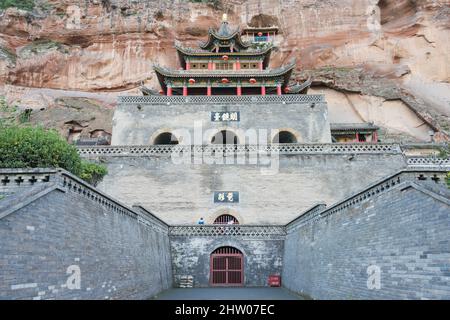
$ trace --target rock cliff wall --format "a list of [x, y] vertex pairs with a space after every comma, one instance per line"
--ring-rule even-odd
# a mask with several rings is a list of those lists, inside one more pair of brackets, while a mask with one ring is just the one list
[[[295, 57], [297, 61], [296, 79], [302, 79], [313, 73], [315, 85], [330, 88], [329, 103], [339, 105], [343, 103], [332, 91], [340, 91], [346, 101], [349, 94], [395, 102], [418, 115], [415, 124], [424, 129], [417, 134], [413, 133], [417, 127], [403, 130], [397, 125], [383, 127], [391, 134], [400, 136], [404, 139], [426, 141], [425, 132], [432, 130], [437, 132], [449, 130], [450, 100], [449, 40], [450, 14], [450, 0], [320, 0], [281, 0], [277, 1], [261, 0], [242, 1], [238, 0], [187, 1], [173, 0], [28, 0], [35, 6], [31, 12], [10, 7], [0, 12], [0, 87], [10, 104], [33, 109], [32, 121], [39, 121], [33, 116], [41, 111], [49, 124], [64, 130], [64, 123], [75, 119], [53, 120], [53, 108], [61, 98], [94, 99], [108, 111], [115, 107], [115, 95], [137, 93], [136, 87], [142, 82], [158, 87], [151, 65], [155, 63], [177, 68], [173, 43], [176, 38], [193, 46], [206, 35], [209, 26], [218, 24], [224, 11], [233, 25], [266, 25], [277, 24], [281, 29], [277, 48], [272, 57], [272, 67], [277, 66]], [[110, 130], [110, 117], [99, 124], [89, 122], [86, 131], [99, 129]], [[446, 139], [445, 134], [438, 133], [436, 139]], [[401, 122], [401, 118], [394, 114], [394, 121]], [[375, 109], [380, 106], [377, 101], [371, 105]]]

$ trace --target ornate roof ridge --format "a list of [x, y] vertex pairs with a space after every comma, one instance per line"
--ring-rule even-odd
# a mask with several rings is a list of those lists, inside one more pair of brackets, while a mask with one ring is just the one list
[[245, 55], [260, 54], [264, 54], [271, 50], [273, 48], [273, 44], [267, 44], [266, 48], [247, 49], [247, 51], [229, 52], [226, 53], [210, 51], [202, 49], [196, 49], [189, 47], [184, 47], [180, 41], [176, 40], [174, 46], [175, 48], [183, 53], [188, 54], [196, 54], [221, 55], [225, 55], [223, 54], [232, 55]]
[[206, 70], [202, 71], [184, 70], [176, 70], [170, 69], [160, 66], [156, 64], [153, 66], [155, 71], [165, 76], [173, 76], [186, 77], [190, 76], [195, 77], [201, 76], [216, 77], [226, 76], [230, 77], [253, 76], [257, 77], [274, 76], [279, 76], [283, 75], [294, 68], [296, 64], [295, 60], [287, 64], [275, 69], [257, 70], [253, 71], [249, 70]]

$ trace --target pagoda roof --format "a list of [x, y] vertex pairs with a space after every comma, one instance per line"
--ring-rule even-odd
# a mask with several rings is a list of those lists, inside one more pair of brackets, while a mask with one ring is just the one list
[[195, 49], [182, 46], [182, 44], [178, 41], [175, 42], [175, 47], [177, 51], [180, 63], [180, 65], [185, 69], [185, 57], [206, 57], [217, 58], [221, 57], [225, 54], [230, 57], [264, 57], [263, 61], [265, 69], [269, 65], [271, 52], [273, 48], [273, 44], [268, 44], [263, 48], [259, 48], [255, 49], [251, 48], [243, 51], [237, 52], [218, 52], [199, 49]]
[[229, 41], [234, 39], [236, 46], [245, 49], [251, 46], [251, 42], [244, 42], [241, 38], [241, 32], [239, 27], [233, 31], [231, 30], [227, 21], [222, 21], [221, 25], [218, 30], [212, 29], [214, 28], [209, 28], [208, 33], [208, 37], [207, 41], [200, 43], [200, 48], [207, 50], [211, 50], [215, 45], [215, 40], [224, 41]]
[[288, 72], [293, 70], [296, 66], [295, 62], [292, 62], [287, 65], [275, 69], [259, 70], [197, 70], [175, 70], [166, 68], [156, 65], [154, 67], [155, 72], [156, 72], [167, 77], [193, 78], [206, 77], [215, 78], [224, 77], [224, 76], [233, 78], [248, 77], [275, 77], [284, 75]]
[[236, 52], [217, 52], [200, 49], [196, 49], [185, 47], [178, 41], [175, 42], [175, 47], [177, 51], [184, 55], [189, 56], [215, 56], [220, 57], [225, 54], [228, 56], [260, 56], [268, 54], [273, 48], [273, 44], [269, 44], [264, 48], [260, 48], [254, 49], [250, 48], [244, 51]]
[[301, 84], [297, 82], [296, 84], [288, 87], [288, 94], [307, 94], [308, 90], [312, 84], [312, 79], [311, 77]]
[[380, 128], [372, 123], [331, 123], [330, 126], [332, 131], [335, 132], [335, 131], [340, 132], [346, 132], [365, 131], [376, 131], [380, 129]]
[[278, 33], [279, 29], [279, 27], [278, 26], [274, 26], [258, 27], [247, 26], [242, 29], [242, 33], [251, 32], [265, 32], [263, 31], [270, 32], [274, 32]]
[[158, 77], [158, 79], [162, 88], [166, 88], [165, 82], [165, 78], [215, 78], [221, 78], [225, 77], [230, 78], [265, 78], [284, 77], [284, 85], [287, 85], [292, 72], [296, 65], [295, 61], [292, 62], [279, 68], [274, 69], [262, 70], [197, 70], [174, 70], [155, 65], [154, 69]]

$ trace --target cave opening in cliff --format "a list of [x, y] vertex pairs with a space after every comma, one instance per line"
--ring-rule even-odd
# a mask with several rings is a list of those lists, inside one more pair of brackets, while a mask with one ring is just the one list
[[387, 25], [391, 24], [395, 25], [399, 24], [403, 24], [417, 13], [417, 6], [416, 1], [410, 0], [380, 0], [378, 4], [380, 11], [380, 21], [381, 25]]

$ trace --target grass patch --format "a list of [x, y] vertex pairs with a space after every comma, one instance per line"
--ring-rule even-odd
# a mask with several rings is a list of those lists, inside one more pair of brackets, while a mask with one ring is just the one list
[[0, 0], [0, 9], [6, 9], [12, 7], [14, 7], [22, 10], [31, 11], [35, 8], [35, 4], [34, 0]]

